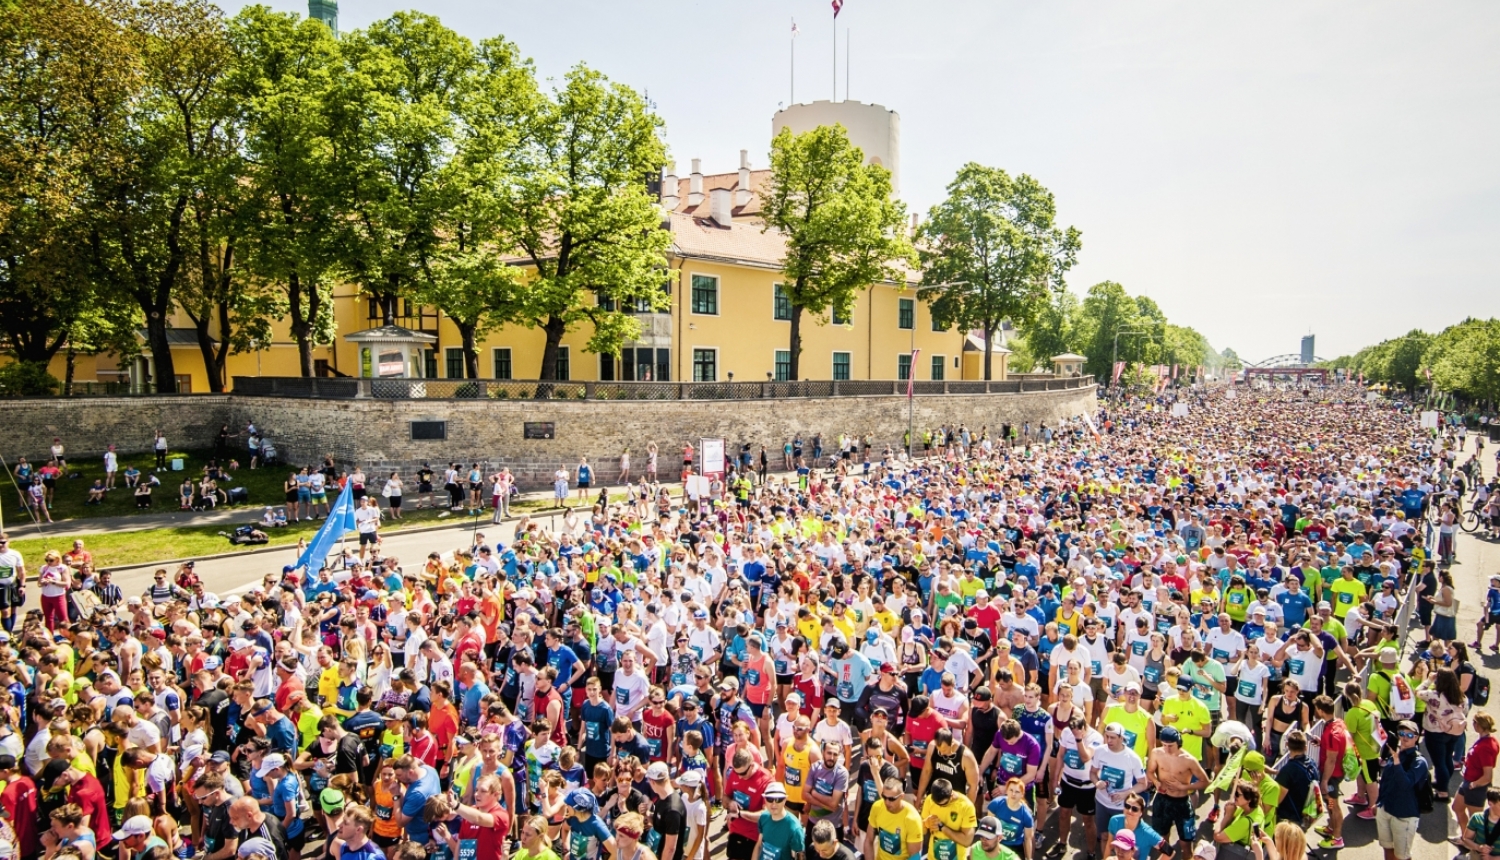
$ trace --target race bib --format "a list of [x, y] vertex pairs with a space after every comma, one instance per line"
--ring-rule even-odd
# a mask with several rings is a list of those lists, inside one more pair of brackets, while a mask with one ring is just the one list
[[1354, 595], [1350, 592], [1338, 592], [1338, 598], [1340, 603], [1346, 605], [1352, 605], [1354, 601]]
[[1156, 666], [1146, 666], [1143, 673], [1145, 680], [1150, 683], [1158, 683], [1161, 677], [1161, 668]]
[[1003, 843], [1010, 844], [1018, 842], [1021, 835], [1020, 830], [1014, 822], [1008, 821], [1001, 821], [1001, 838]]
[[1124, 788], [1125, 782], [1125, 772], [1119, 768], [1108, 766], [1103, 766], [1100, 773], [1102, 779], [1109, 784], [1111, 790], [1118, 792]]
[[630, 697], [629, 691], [625, 688], [616, 688], [616, 692], [617, 704], [621, 707], [625, 707], [628, 705]]
[[657, 759], [661, 758], [662, 744], [662, 739], [658, 738], [647, 738], [647, 744], [652, 758]]
[[1229, 603], [1236, 605], [1243, 605], [1245, 602], [1245, 597], [1243, 593], [1237, 593], [1230, 594], [1229, 599]]
[[933, 839], [931, 844], [933, 860], [958, 860], [959, 856], [959, 851], [956, 842], [946, 839]]
[[1250, 681], [1244, 680], [1240, 680], [1238, 684], [1238, 692], [1241, 697], [1253, 699], [1258, 695], [1258, 688], [1256, 684]]
[[759, 670], [753, 669], [747, 669], [745, 674], [746, 680], [746, 686], [758, 686], [761, 681], [761, 674]]
[[849, 701], [854, 698], [852, 682], [846, 681], [842, 681], [837, 684], [836, 692], [838, 698], [845, 701]]
[[602, 735], [601, 724], [594, 722], [585, 722], [586, 732], [586, 736], [587, 740], [598, 740]]
[[787, 787], [796, 787], [802, 785], [802, 776], [799, 768], [788, 766], [785, 769], [785, 777], [784, 782]]
[[1096, 660], [1091, 662], [1091, 671], [1094, 677], [1099, 677], [1102, 673], [1102, 663]]
[[1000, 762], [1002, 770], [1008, 775], [1018, 777], [1024, 773], [1024, 767], [1025, 763], [1022, 757], [1013, 753], [1002, 753], [1000, 757]]
[[865, 780], [862, 785], [864, 802], [873, 803], [879, 798], [879, 788], [874, 780]]
[[778, 659], [774, 661], [775, 670], [777, 674], [784, 675], [789, 673], [789, 666], [787, 661]]
[[1126, 730], [1124, 734], [1124, 738], [1126, 747], [1131, 748], [1135, 746], [1138, 736], [1134, 731]]
[[1079, 752], [1075, 749], [1069, 749], [1064, 751], [1063, 756], [1064, 765], [1069, 769], [1078, 770], [1082, 768], [1082, 761]]
[[879, 847], [882, 853], [898, 857], [902, 856], [904, 847], [901, 842], [901, 835], [899, 831], [894, 833], [880, 828], [877, 832]]
[[1131, 644], [1132, 653], [1136, 656], [1143, 656], [1148, 652], [1149, 646], [1149, 642], [1145, 640], [1137, 640]]
[[732, 797], [741, 810], [748, 810], [750, 803], [750, 797], [746, 792], [740, 791], [733, 791]]
[[1213, 649], [1212, 654], [1212, 659], [1216, 662], [1222, 663], [1227, 661], [1229, 657], [1229, 653], [1220, 649]]
[[477, 856], [477, 839], [460, 839], [458, 845], [457, 860], [474, 860]]
[[1287, 670], [1289, 675], [1300, 677], [1305, 672], [1305, 661], [1298, 659], [1289, 659], [1287, 662]]

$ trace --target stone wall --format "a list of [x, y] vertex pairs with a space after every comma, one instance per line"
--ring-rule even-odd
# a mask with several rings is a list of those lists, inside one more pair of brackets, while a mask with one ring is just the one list
[[[231, 404], [238, 426], [253, 419], [276, 443], [284, 459], [309, 463], [330, 452], [341, 462], [356, 461], [371, 475], [398, 468], [407, 476], [424, 462], [438, 470], [449, 462], [510, 467], [525, 488], [546, 486], [557, 467], [566, 465], [571, 475], [581, 456], [588, 456], [599, 480], [615, 480], [620, 453], [628, 447], [632, 455], [632, 471], [637, 477], [645, 466], [647, 442], [658, 444], [660, 475], [677, 475], [683, 441], [722, 436], [731, 452], [742, 442], [766, 445], [772, 464], [779, 464], [782, 441], [800, 432], [806, 440], [821, 431], [826, 449], [833, 449], [838, 432], [871, 433], [879, 448], [900, 443], [907, 425], [907, 400], [903, 397], [844, 397], [771, 400], [653, 401], [342, 400], [317, 402], [290, 398], [234, 397]], [[1055, 424], [1061, 419], [1075, 417], [1094, 406], [1096, 389], [1010, 394], [917, 396], [913, 401], [916, 428], [962, 423], [975, 431], [986, 425], [995, 433], [1003, 423]], [[447, 421], [446, 441], [412, 441], [411, 421]], [[523, 439], [523, 422], [554, 422], [557, 438], [546, 440]]]
[[211, 448], [218, 430], [225, 422], [233, 426], [229, 395], [168, 395], [160, 396], [0, 400], [0, 452], [12, 466], [18, 456], [25, 456], [33, 462], [44, 462], [49, 456], [53, 437], [60, 438], [69, 458], [99, 458], [111, 443], [124, 455], [151, 452], [156, 429], [162, 430], [173, 450]]
[[[800, 432], [806, 440], [820, 431], [829, 450], [840, 432], [872, 434], [877, 446], [899, 445], [907, 425], [907, 399], [893, 396], [704, 401], [327, 400], [226, 395], [0, 400], [0, 451], [12, 464], [17, 456], [45, 460], [53, 437], [60, 437], [71, 458], [98, 457], [110, 443], [126, 454], [149, 452], [155, 428], [163, 429], [173, 449], [211, 448], [217, 428], [226, 423], [238, 431], [252, 420], [274, 442], [284, 462], [315, 463], [330, 452], [341, 464], [359, 463], [371, 475], [394, 468], [409, 473], [425, 462], [437, 469], [451, 461], [510, 467], [526, 488], [546, 486], [557, 467], [566, 465], [571, 475], [581, 456], [588, 456], [600, 480], [614, 480], [621, 451], [630, 448], [635, 475], [644, 469], [647, 442], [657, 442], [661, 476], [678, 474], [682, 442], [722, 436], [732, 452], [742, 441], [767, 447], [772, 464], [779, 464], [781, 442]], [[994, 433], [1005, 423], [1053, 424], [1093, 408], [1095, 388], [1019, 394], [919, 395], [913, 401], [916, 428], [961, 423], [976, 431], [986, 424]], [[411, 439], [411, 421], [447, 421], [446, 441], [423, 441]], [[523, 422], [554, 422], [557, 437], [546, 440], [523, 439]]]

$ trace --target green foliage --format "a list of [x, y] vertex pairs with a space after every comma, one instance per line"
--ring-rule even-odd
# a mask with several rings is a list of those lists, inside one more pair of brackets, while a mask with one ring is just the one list
[[831, 314], [848, 315], [859, 292], [880, 282], [906, 282], [906, 267], [915, 262], [915, 254], [905, 235], [905, 205], [891, 197], [890, 171], [877, 164], [865, 165], [862, 151], [851, 143], [842, 125], [822, 126], [798, 135], [785, 128], [771, 143], [771, 181], [762, 194], [764, 229], [777, 229], [785, 235], [784, 285], [791, 307], [789, 379], [800, 379], [801, 327], [804, 312], [810, 313], [819, 324], [825, 323]]
[[1031, 325], [1023, 332], [1025, 341], [1035, 360], [1045, 368], [1050, 369], [1050, 361], [1053, 356], [1072, 352], [1077, 353], [1083, 346], [1078, 341], [1077, 329], [1080, 312], [1080, 304], [1076, 296], [1070, 291], [1064, 289], [1052, 291], [1047, 304], [1039, 310]]
[[45, 365], [31, 362], [15, 361], [0, 367], [0, 397], [49, 396], [57, 393], [60, 384], [58, 380], [49, 373]]
[[1432, 369], [1432, 384], [1438, 390], [1455, 392], [1473, 400], [1500, 403], [1500, 319], [1478, 320], [1470, 319], [1445, 330], [1434, 337], [1423, 362]]
[[[659, 119], [639, 93], [582, 65], [569, 72], [562, 87], [545, 96], [521, 93], [515, 100], [522, 134], [507, 154], [507, 144], [486, 140], [498, 170], [511, 170], [512, 178], [495, 197], [500, 243], [536, 269], [514, 301], [496, 310], [500, 319], [540, 326], [546, 336], [539, 379], [555, 379], [559, 346], [565, 332], [588, 320], [595, 332], [585, 348], [594, 353], [613, 353], [640, 333], [637, 320], [620, 309], [640, 303], [657, 310], [666, 310], [673, 275], [665, 263], [671, 234], [660, 228], [661, 215], [654, 198], [646, 191], [646, 179], [658, 174], [667, 157]], [[491, 123], [492, 137], [499, 137], [506, 121], [502, 116]]]
[[992, 338], [1007, 319], [1020, 328], [1032, 323], [1048, 305], [1053, 293], [1064, 289], [1063, 276], [1074, 265], [1081, 244], [1079, 230], [1055, 226], [1055, 201], [1051, 192], [1027, 174], [1013, 178], [1004, 171], [968, 162], [947, 187], [948, 199], [931, 209], [917, 239], [923, 268], [921, 297], [929, 302], [935, 320], [945, 328], [980, 329], [985, 337], [984, 379], [991, 379]]

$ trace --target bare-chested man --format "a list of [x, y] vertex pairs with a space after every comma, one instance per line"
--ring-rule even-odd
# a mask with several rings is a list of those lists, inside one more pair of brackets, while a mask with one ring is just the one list
[[1201, 764], [1189, 753], [1182, 748], [1180, 730], [1166, 725], [1157, 732], [1158, 746], [1151, 750], [1147, 765], [1147, 779], [1156, 792], [1152, 807], [1151, 825], [1163, 839], [1167, 839], [1173, 826], [1177, 826], [1179, 838], [1177, 853], [1179, 860], [1185, 860], [1190, 855], [1197, 828], [1196, 815], [1192, 798], [1194, 792], [1208, 786], [1209, 779]]

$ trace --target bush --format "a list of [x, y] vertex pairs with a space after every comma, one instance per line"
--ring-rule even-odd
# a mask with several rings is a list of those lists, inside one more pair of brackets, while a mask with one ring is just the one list
[[48, 372], [45, 365], [26, 362], [13, 362], [0, 368], [0, 396], [7, 397], [40, 396], [54, 396], [60, 388], [60, 382]]

